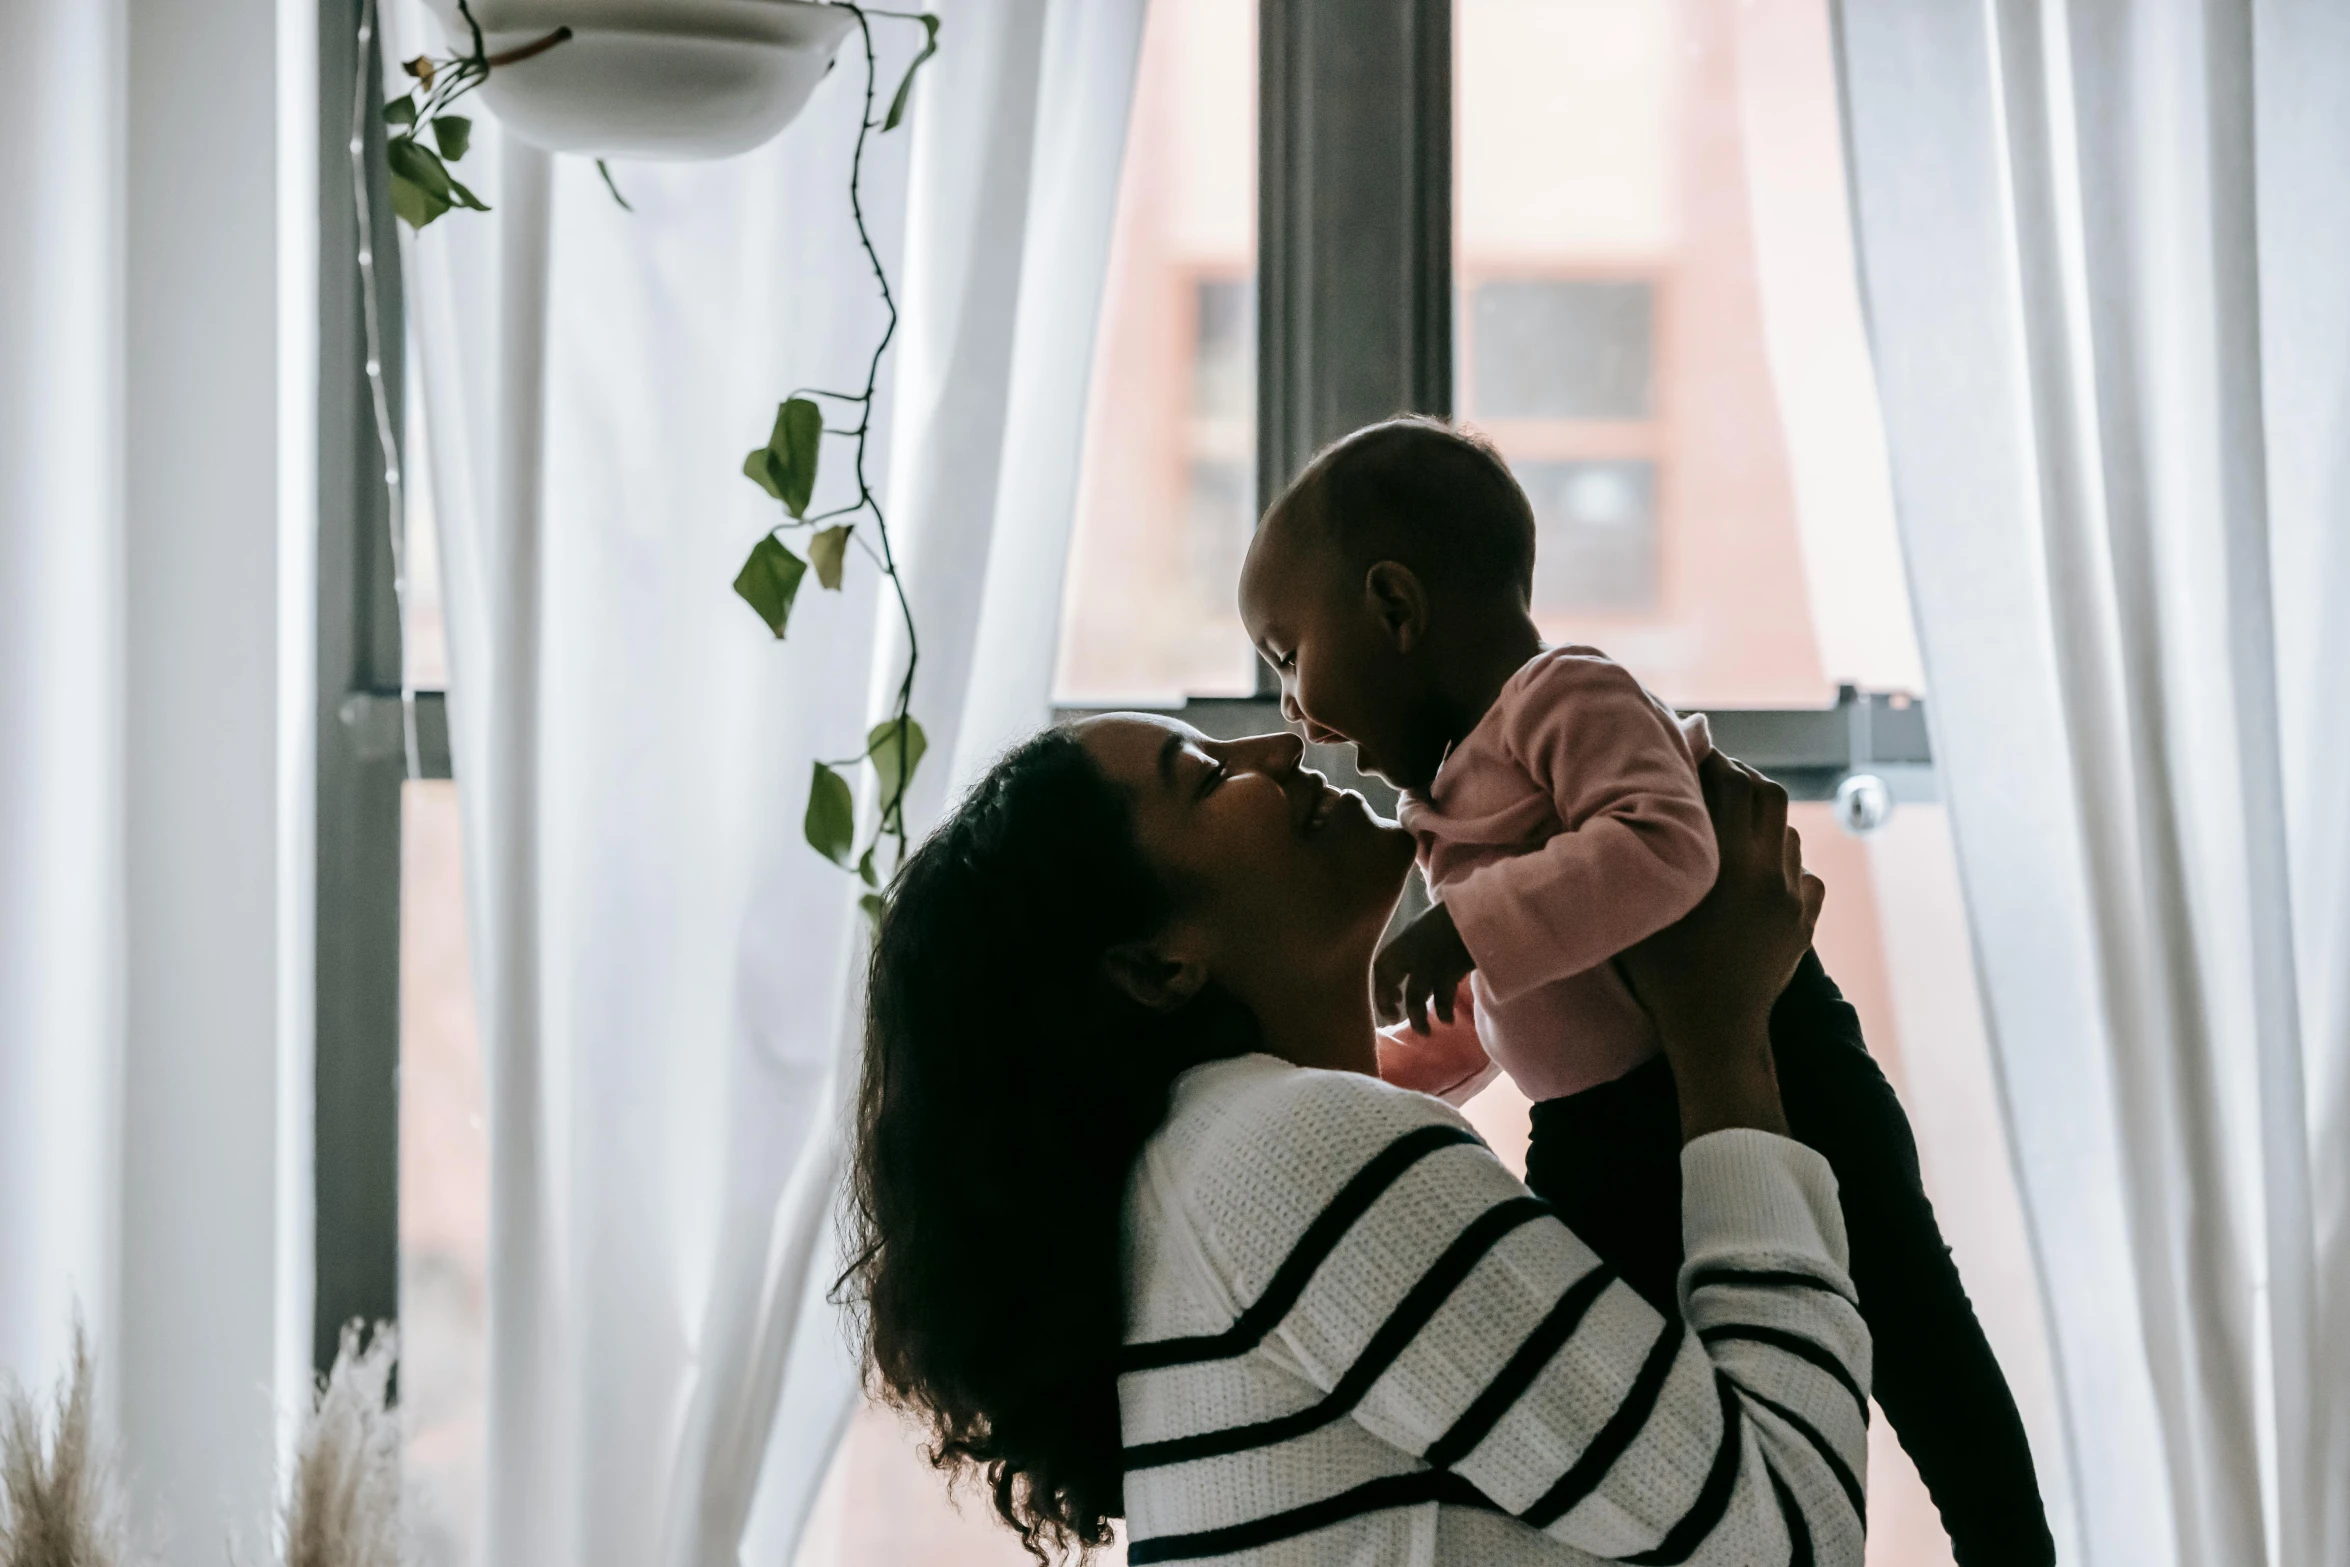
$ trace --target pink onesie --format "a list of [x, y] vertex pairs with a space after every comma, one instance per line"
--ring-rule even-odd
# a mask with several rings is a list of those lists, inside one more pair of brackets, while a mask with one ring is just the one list
[[[1712, 748], [1703, 716], [1680, 719], [1620, 666], [1592, 648], [1573, 646], [1545, 650], [1513, 675], [1477, 726], [1449, 753], [1425, 796], [1406, 794], [1400, 820], [1418, 839], [1420, 865], [1478, 967], [1471, 980], [1475, 1032], [1485, 1052], [1534, 1101], [1560, 1097], [1618, 1078], [1657, 1050], [1653, 1029], [1609, 959], [1688, 913], [1716, 879], [1717, 849], [1695, 766]], [[1425, 1064], [1465, 1090], [1478, 1080], [1458, 1070], [1462, 1040], [1422, 1040], [1407, 1030], [1383, 1039], [1382, 1074], [1421, 1087], [1409, 1063], [1416, 1044], [1450, 1056], [1451, 1065]]]

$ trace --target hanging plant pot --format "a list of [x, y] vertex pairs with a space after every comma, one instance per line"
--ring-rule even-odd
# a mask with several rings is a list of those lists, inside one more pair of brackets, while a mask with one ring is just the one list
[[[570, 29], [564, 41], [494, 70], [478, 92], [512, 133], [545, 149], [593, 156], [686, 160], [724, 158], [770, 140], [798, 115], [856, 21], [847, 8], [801, 0], [471, 0], [490, 56], [523, 50], [559, 29]], [[471, 33], [454, 0], [430, 0], [455, 48], [466, 48]]]

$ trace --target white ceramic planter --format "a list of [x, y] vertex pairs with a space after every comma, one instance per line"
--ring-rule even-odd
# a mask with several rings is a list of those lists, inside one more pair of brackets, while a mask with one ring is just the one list
[[[548, 150], [600, 156], [687, 160], [729, 157], [770, 140], [798, 115], [856, 21], [846, 8], [801, 0], [471, 0], [491, 55], [526, 46], [567, 25], [571, 38], [527, 60], [495, 69], [478, 95], [506, 129]], [[456, 49], [469, 42], [454, 0], [431, 0]]]

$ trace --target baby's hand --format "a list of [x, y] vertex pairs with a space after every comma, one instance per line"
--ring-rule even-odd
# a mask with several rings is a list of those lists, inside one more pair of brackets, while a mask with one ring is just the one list
[[1436, 1016], [1446, 1023], [1452, 1022], [1455, 991], [1475, 966], [1444, 904], [1435, 904], [1395, 935], [1377, 954], [1372, 973], [1374, 1010], [1380, 1024], [1393, 1025], [1408, 1016], [1413, 1030], [1423, 1035], [1431, 1034], [1429, 1015], [1432, 1001]]

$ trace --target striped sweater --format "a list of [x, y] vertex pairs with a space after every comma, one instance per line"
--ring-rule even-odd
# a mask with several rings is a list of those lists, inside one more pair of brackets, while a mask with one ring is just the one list
[[1130, 1563], [1217, 1560], [1267, 1564], [1634, 1563], [1857, 1564], [1862, 1560], [1869, 1337], [1852, 1303], [1834, 1178], [1816, 1152], [1755, 1130], [1713, 1133], [1685, 1150], [1684, 1325], [1666, 1323], [1499, 1165], [1449, 1106], [1359, 1075], [1306, 1070], [1252, 1055], [1196, 1068], [1178, 1082], [1172, 1110], [1139, 1159], [1126, 1204], [1128, 1330], [1119, 1381]]

